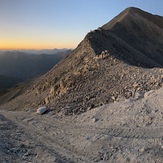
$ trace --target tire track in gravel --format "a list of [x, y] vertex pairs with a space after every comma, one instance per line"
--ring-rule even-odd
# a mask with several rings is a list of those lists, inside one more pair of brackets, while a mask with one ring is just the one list
[[[27, 131], [26, 132], [27, 139], [31, 139], [35, 141], [35, 145], [36, 144], [40, 146], [44, 149], [47, 149], [48, 152], [58, 158], [57, 162], [67, 162], [65, 163], [72, 162], [90, 162], [90, 160], [84, 156], [81, 155], [81, 153], [77, 153], [75, 152], [73, 147], [71, 146], [66, 138], [66, 134], [62, 129], [58, 129], [57, 132], [59, 133], [55, 134], [49, 134], [48, 130], [44, 127], [34, 126], [31, 122], [34, 120], [26, 121], [20, 120], [20, 118], [14, 117], [14, 116], [7, 113], [7, 114], [3, 115], [6, 117], [16, 124], [18, 126], [23, 130]], [[56, 130], [56, 125], [55, 128]], [[49, 124], [50, 126], [50, 123]]]
[[47, 119], [42, 118], [41, 123], [44, 127], [48, 126], [50, 130], [53, 129], [57, 129], [63, 132], [63, 129], [65, 133], [73, 133], [71, 132], [78, 133], [92, 133], [97, 134], [108, 135], [116, 137], [128, 138], [139, 139], [148, 139], [159, 138], [163, 138], [163, 128], [159, 127], [152, 128], [147, 127], [137, 128], [139, 127], [134, 127], [130, 128], [117, 126], [112, 126], [108, 128], [99, 128], [91, 126], [86, 126], [78, 124], [65, 123], [62, 122], [56, 119], [52, 119], [54, 125], [56, 126], [49, 124], [51, 123], [47, 122]]
[[101, 128], [88, 125], [87, 126], [82, 124], [77, 123], [75, 124], [71, 122], [62, 122], [61, 120], [54, 118], [50, 116], [27, 115], [27, 113], [22, 114], [10, 114], [9, 112], [5, 112], [2, 114], [17, 126], [24, 131], [25, 136], [29, 139], [31, 139], [35, 142], [36, 146], [41, 146], [45, 150], [51, 155], [56, 157], [57, 161], [64, 162], [90, 162], [90, 158], [87, 153], [81, 150], [76, 150], [69, 140], [69, 138], [78, 139], [78, 137], [85, 137], [90, 134], [95, 135], [97, 134], [102, 136], [105, 135], [113, 137], [128, 139], [154, 139], [163, 138], [163, 129], [158, 127], [159, 128], [150, 128], [146, 127], [138, 128], [134, 128], [115, 126], [111, 126], [107, 128]]

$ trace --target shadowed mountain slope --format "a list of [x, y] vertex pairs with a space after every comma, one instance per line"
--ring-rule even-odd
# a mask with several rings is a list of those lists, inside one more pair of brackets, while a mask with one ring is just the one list
[[11, 87], [20, 82], [22, 81], [20, 79], [8, 77], [0, 75], [0, 96], [6, 93], [7, 89]]
[[7, 51], [1, 54], [0, 55], [0, 75], [5, 75], [3, 76], [18, 78], [24, 80], [26, 80], [32, 77], [34, 77], [43, 74], [48, 71], [56, 64], [67, 55], [71, 51], [60, 52], [54, 55], [48, 55], [44, 54], [40, 55], [36, 55], [28, 54], [17, 51]]
[[[64, 114], [77, 114], [101, 105], [111, 102], [117, 101], [119, 98], [135, 96], [135, 92], [144, 92], [161, 87], [163, 78], [162, 59], [162, 49], [163, 41], [161, 37], [162, 35], [162, 27], [156, 24], [157, 21], [152, 19], [162, 19], [162, 17], [152, 15], [138, 9], [132, 8], [128, 8], [108, 23], [100, 28], [89, 33], [86, 36], [76, 49], [67, 56], [46, 74], [36, 80], [29, 87], [24, 93], [6, 104], [1, 106], [1, 108], [13, 110], [35, 108], [42, 105], [46, 105], [53, 109], [56, 112], [61, 112]], [[152, 32], [153, 38], [147, 35]], [[160, 34], [159, 39], [158, 37], [157, 30]], [[146, 28], [144, 34], [144, 27], [150, 27]], [[151, 67], [153, 68], [154, 69], [146, 69]], [[129, 39], [133, 38], [133, 42]], [[158, 68], [154, 68], [153, 67], [160, 67]]]
[[16, 78], [12, 78], [0, 75], [0, 89], [7, 89], [11, 87], [19, 82], [21, 82], [21, 80]]
[[[122, 59], [123, 57], [128, 59], [134, 57], [134, 61], [129, 62], [137, 66], [147, 67], [163, 67], [163, 17], [155, 15], [148, 13], [136, 8], [128, 8], [125, 10], [112, 20], [108, 23], [101, 27], [106, 35], [106, 36], [110, 34], [108, 33], [110, 32], [126, 43], [131, 47], [135, 49], [130, 52], [127, 53], [129, 53], [127, 57], [123, 56], [123, 54], [121, 55]], [[123, 50], [123, 47], [119, 46], [121, 47], [115, 47], [119, 53], [118, 48]], [[135, 61], [136, 58], [136, 63]]]

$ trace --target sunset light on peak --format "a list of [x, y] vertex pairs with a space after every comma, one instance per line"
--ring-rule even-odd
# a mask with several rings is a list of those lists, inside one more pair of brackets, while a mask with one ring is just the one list
[[0, 0], [0, 50], [15, 49], [41, 49], [64, 48], [75, 48], [88, 32], [97, 28], [110, 20], [121, 11], [129, 6], [133, 6], [141, 8], [150, 12], [154, 14], [163, 15], [163, 1], [157, 1], [157, 4], [151, 0], [149, 0], [147, 5], [145, 2], [132, 1], [128, 0], [124, 2], [118, 3], [118, 1], [105, 0], [101, 1], [97, 0], [83, 0], [81, 1], [71, 0], [68, 1], [64, 0], [5, 0]]

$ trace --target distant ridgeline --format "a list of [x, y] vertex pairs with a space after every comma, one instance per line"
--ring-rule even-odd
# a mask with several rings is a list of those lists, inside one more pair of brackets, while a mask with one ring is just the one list
[[72, 51], [70, 50], [66, 50], [64, 51], [58, 52], [52, 55], [53, 54], [39, 54], [41, 55], [27, 54], [22, 52], [16, 51], [5, 51], [0, 53], [0, 89], [5, 88], [3, 89], [9, 88], [18, 83], [43, 74], [47, 72], [48, 71], [62, 59], [68, 54]]

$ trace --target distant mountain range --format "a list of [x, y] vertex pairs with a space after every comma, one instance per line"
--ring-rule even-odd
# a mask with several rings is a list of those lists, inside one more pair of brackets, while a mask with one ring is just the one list
[[72, 51], [70, 50], [60, 51], [60, 49], [58, 53], [55, 49], [56, 53], [54, 55], [50, 54], [39, 54], [41, 55], [28, 54], [18, 51], [9, 51], [1, 52], [0, 57], [0, 88], [8, 88], [21, 81], [24, 81], [37, 76], [45, 73], [48, 71], [56, 64], [68, 54]]
[[[61, 52], [65, 52], [70, 50], [71, 52], [72, 49], [63, 48], [61, 49], [54, 48], [56, 49], [40, 49], [42, 50], [28, 49], [17, 50], [15, 51], [19, 52], [17, 51], [28, 54], [36, 54], [34, 55], [47, 54], [51, 55]], [[7, 51], [10, 52], [14, 52], [15, 50], [4, 50], [0, 50], [0, 54], [1, 54]]]
[[65, 49], [67, 48], [60, 49], [54, 48], [56, 49], [49, 49], [35, 50], [20, 50], [18, 51], [23, 52], [27, 54], [34, 54], [38, 55], [43, 54], [47, 54], [51, 55], [61, 52], [65, 52], [69, 50], [73, 50], [71, 49]]

